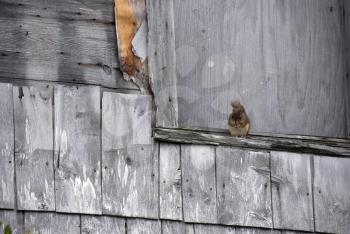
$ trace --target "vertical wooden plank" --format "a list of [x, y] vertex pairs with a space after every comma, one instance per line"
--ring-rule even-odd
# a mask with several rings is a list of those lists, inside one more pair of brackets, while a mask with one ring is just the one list
[[101, 172], [100, 167], [101, 163], [100, 140], [100, 88], [95, 86], [74, 87], [62, 86], [58, 86], [55, 90], [55, 159], [56, 167], [55, 174], [56, 196], [56, 210], [60, 212], [95, 214], [101, 214]]
[[350, 233], [350, 184], [349, 180], [350, 176], [350, 158], [335, 158], [320, 156], [314, 156], [314, 169], [315, 173], [314, 182], [314, 193], [315, 215], [315, 227], [317, 232], [346, 233]]
[[0, 83], [0, 110], [1, 108], [0, 117], [0, 208], [13, 209], [15, 205], [14, 198], [15, 200], [14, 193], [14, 135], [13, 112], [13, 106], [12, 85], [10, 84]]
[[159, 220], [155, 220], [137, 219], [127, 219], [127, 232], [125, 233], [132, 234], [141, 234], [139, 233], [146, 234], [161, 234], [161, 223]]
[[59, 234], [80, 234], [80, 219], [79, 215], [74, 215], [54, 213], [40, 212], [25, 212], [25, 233], [36, 234], [48, 234], [52, 233]]
[[295, 230], [312, 231], [314, 230], [312, 197], [311, 172], [311, 155], [282, 152], [271, 152], [271, 170], [272, 192], [273, 216], [274, 228]]
[[183, 184], [182, 182], [183, 203], [184, 221], [186, 222], [217, 223], [217, 205], [216, 196], [215, 163], [215, 148], [210, 146], [188, 145], [182, 145], [181, 148], [182, 172], [182, 176]]
[[223, 224], [247, 226], [267, 227], [272, 228], [271, 194], [270, 179], [270, 158], [268, 153], [262, 152], [255, 152], [226, 147], [218, 147], [216, 151], [217, 190], [218, 202], [218, 222]]
[[156, 110], [156, 126], [169, 127], [177, 127], [178, 123], [178, 106], [176, 80], [176, 69], [175, 42], [174, 23], [173, 0], [164, 1], [160, 0], [146, 0], [147, 9], [148, 29], [148, 49], [149, 73], [151, 80], [151, 87], [154, 95], [154, 99]]
[[350, 45], [349, 40], [350, 42], [350, 1], [346, 0], [343, 0], [344, 4], [345, 18], [345, 45], [346, 49], [345, 62], [346, 69], [345, 80], [347, 85], [345, 85], [345, 90], [346, 100], [347, 106], [346, 104], [347, 124], [347, 130], [349, 140], [350, 138]]
[[144, 95], [109, 93], [104, 93], [103, 97], [102, 114], [102, 148], [103, 154], [102, 158], [103, 164], [103, 213], [108, 214], [127, 216], [151, 218], [158, 218], [159, 214], [158, 205], [158, 144], [153, 145], [151, 137], [151, 97]]
[[219, 234], [236, 234], [235, 228], [233, 227], [229, 227], [213, 225], [208, 225], [196, 224], [198, 225], [194, 225], [194, 229], [196, 234], [214, 234], [212, 233]]
[[14, 110], [15, 132], [15, 147], [17, 198], [18, 209], [23, 210], [55, 210], [54, 172], [53, 159], [53, 113], [52, 108], [53, 90], [51, 86], [23, 87], [17, 86], [13, 88]]
[[1, 226], [0, 224], [0, 233], [4, 233], [4, 228], [5, 230], [6, 225], [9, 225], [13, 234], [23, 234], [24, 232], [24, 216], [22, 212], [11, 211], [7, 210], [0, 210], [0, 221], [4, 224]]
[[82, 215], [81, 218], [81, 233], [84, 234], [107, 234], [105, 233], [112, 234], [125, 234], [125, 221], [127, 221], [123, 218], [120, 218], [104, 216], [92, 216]]
[[161, 143], [160, 146], [159, 158], [160, 164], [160, 189], [159, 193], [160, 205], [160, 218], [164, 219], [177, 220], [182, 220], [182, 196], [181, 189], [182, 185], [181, 176], [181, 168], [180, 149], [180, 145], [173, 144], [169, 144]]

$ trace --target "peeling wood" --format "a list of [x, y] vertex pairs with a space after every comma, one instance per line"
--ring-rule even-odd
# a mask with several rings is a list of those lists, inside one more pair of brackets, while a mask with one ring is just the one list
[[15, 86], [13, 92], [14, 105], [15, 135], [15, 141], [16, 179], [17, 201], [18, 209], [23, 210], [55, 210], [54, 172], [53, 159], [53, 109], [52, 105], [53, 95], [53, 90], [52, 86], [46, 85], [40, 86]]
[[145, 61], [146, 54], [145, 53], [145, 46], [147, 38], [146, 21], [146, 9], [145, 0], [138, 0], [134, 1], [126, 0], [115, 0], [115, 16], [118, 48], [120, 64], [124, 79], [133, 81], [140, 89], [142, 93], [148, 93], [150, 92], [148, 81], [147, 63]]
[[160, 128], [154, 128], [154, 139], [165, 142], [188, 144], [198, 144], [217, 145], [238, 147], [261, 150], [266, 150], [283, 151], [301, 153], [309, 153], [339, 157], [350, 157], [350, 141], [346, 139], [307, 137], [299, 136], [293, 137], [286, 135], [271, 136], [267, 135], [266, 136], [260, 135], [250, 135], [246, 138], [237, 137], [233, 137], [229, 135], [228, 131], [219, 132], [215, 132], [192, 129]]
[[0, 144], [0, 208], [11, 209], [15, 208], [14, 183], [14, 134], [13, 111], [13, 105], [12, 84], [0, 83]]

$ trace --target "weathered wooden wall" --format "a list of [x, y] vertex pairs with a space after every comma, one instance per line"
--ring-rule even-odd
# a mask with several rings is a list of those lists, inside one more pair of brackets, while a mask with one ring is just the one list
[[252, 133], [276, 133], [346, 137], [347, 133], [345, 106], [346, 93], [350, 91], [345, 89], [344, 55], [345, 45], [349, 40], [344, 40], [343, 19], [343, 0], [225, 0], [221, 1], [207, 0], [191, 0], [187, 1], [174, 1], [177, 85], [179, 125], [218, 128], [227, 128], [227, 121], [231, 100], [240, 100], [246, 108], [252, 123]]
[[79, 83], [99, 84], [104, 86], [116, 88], [136, 88], [129, 82], [125, 82], [119, 69], [115, 28], [114, 11], [114, 0], [69, 1], [65, 0], [51, 1], [40, 0], [36, 1], [24, 0], [0, 0], [0, 28], [1, 32], [0, 41], [0, 79], [13, 79], [59, 81]]
[[345, 64], [346, 70], [345, 75], [347, 83], [347, 85], [345, 86], [347, 98], [347, 104], [346, 108], [347, 112], [347, 118], [348, 136], [349, 140], [350, 138], [350, 1], [346, 0], [344, 0], [345, 18], [345, 36], [346, 54], [345, 56], [346, 60]]

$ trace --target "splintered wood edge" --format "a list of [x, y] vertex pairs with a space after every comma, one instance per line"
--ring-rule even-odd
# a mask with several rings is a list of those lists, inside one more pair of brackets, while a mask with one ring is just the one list
[[342, 157], [350, 157], [350, 140], [337, 138], [303, 136], [285, 135], [280, 134], [272, 135], [250, 135], [246, 138], [230, 136], [228, 132], [223, 130], [217, 131], [212, 131], [203, 129], [177, 128], [154, 128], [153, 136], [155, 140], [172, 143], [189, 144], [195, 144], [223, 146], [230, 146], [242, 148], [271, 151], [280, 151], [300, 153], [305, 153], [329, 156]]

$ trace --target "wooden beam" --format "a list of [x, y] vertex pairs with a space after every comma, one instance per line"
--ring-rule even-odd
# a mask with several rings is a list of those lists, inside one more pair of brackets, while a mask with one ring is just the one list
[[288, 135], [271, 135], [273, 136], [265, 135], [249, 135], [247, 138], [233, 137], [229, 135], [228, 131], [215, 132], [195, 129], [167, 128], [154, 128], [154, 138], [159, 141], [186, 144], [197, 144], [218, 145], [229, 146], [262, 150], [266, 150], [283, 151], [301, 153], [308, 153], [331, 156], [342, 157], [350, 157], [350, 140], [345, 139], [301, 136], [292, 137]]

